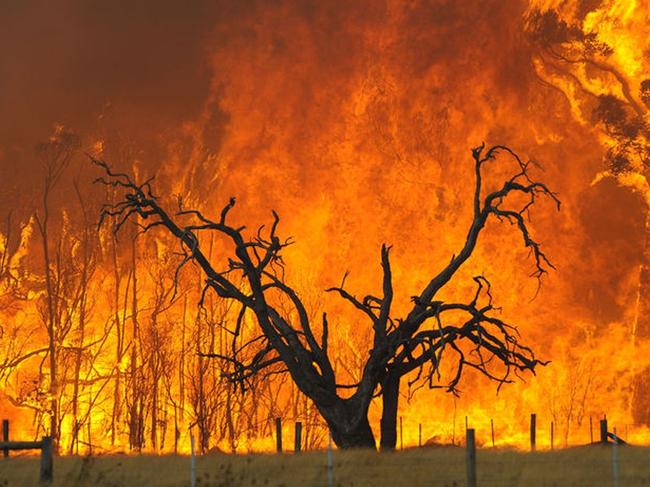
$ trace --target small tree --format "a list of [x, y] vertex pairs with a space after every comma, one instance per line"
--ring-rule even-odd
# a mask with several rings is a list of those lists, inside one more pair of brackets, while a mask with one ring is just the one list
[[[90, 158], [105, 174], [96, 181], [123, 190], [122, 201], [105, 206], [100, 219], [116, 217], [116, 232], [130, 219], [141, 218], [143, 232], [160, 227], [177, 239], [184, 255], [178, 269], [190, 262], [196, 263], [206, 275], [203, 297], [210, 290], [222, 298], [236, 303], [239, 311], [230, 329], [233, 337], [231, 351], [223, 354], [206, 354], [229, 363], [228, 378], [244, 389], [248, 380], [258, 374], [288, 372], [298, 388], [313, 401], [330, 428], [334, 440], [339, 447], [377, 447], [368, 418], [368, 410], [373, 397], [382, 396], [381, 448], [394, 449], [396, 440], [396, 418], [401, 377], [413, 373], [432, 387], [443, 387], [454, 393], [466, 366], [475, 369], [500, 385], [511, 381], [512, 372], [533, 371], [540, 362], [529, 347], [520, 344], [517, 329], [495, 316], [489, 281], [483, 276], [475, 277], [476, 291], [466, 303], [444, 302], [437, 295], [471, 256], [486, 222], [492, 217], [509, 222], [517, 228], [534, 260], [534, 277], [540, 279], [552, 265], [530, 233], [524, 216], [540, 196], [548, 197], [559, 207], [559, 200], [544, 184], [531, 179], [529, 172], [531, 165], [506, 146], [495, 146], [486, 151], [483, 144], [472, 150], [475, 178], [473, 197], [473, 216], [464, 245], [443, 269], [433, 277], [419, 294], [413, 297], [410, 312], [402, 318], [392, 317], [393, 289], [389, 246], [381, 245], [382, 295], [357, 298], [340, 285], [327, 290], [338, 294], [356, 308], [373, 329], [373, 342], [368, 351], [360, 378], [356, 384], [339, 384], [328, 353], [328, 321], [325, 312], [319, 325], [314, 324], [297, 292], [285, 282], [282, 250], [292, 242], [278, 237], [279, 216], [273, 211], [273, 221], [268, 230], [260, 228], [254, 236], [246, 238], [244, 227], [232, 225], [227, 218], [236, 200], [232, 197], [216, 219], [210, 219], [197, 210], [183, 209], [181, 201], [175, 216], [168, 213], [153, 194], [150, 179], [140, 184], [124, 173], [114, 172], [105, 161]], [[483, 170], [500, 152], [511, 157], [517, 169], [496, 191], [483, 194]], [[232, 245], [225, 267], [220, 269], [208, 258], [201, 245], [200, 235], [204, 232], [215, 232]], [[450, 353], [455, 356], [455, 372], [448, 383], [442, 386], [438, 380], [442, 358]], [[254, 315], [256, 326], [253, 336], [244, 325], [244, 317]], [[291, 302], [291, 309], [275, 304], [283, 301]], [[511, 195], [522, 204], [514, 209]], [[345, 397], [338, 394], [343, 388], [351, 393]], [[320, 338], [314, 331], [317, 325], [320, 329]]]
[[60, 412], [59, 407], [60, 387], [57, 366], [57, 360], [58, 350], [63, 333], [61, 332], [63, 307], [57, 280], [57, 274], [54, 269], [55, 259], [53, 259], [52, 238], [50, 224], [52, 194], [74, 154], [81, 144], [77, 135], [68, 131], [62, 126], [57, 126], [53, 135], [45, 142], [38, 144], [36, 149], [42, 164], [43, 172], [42, 207], [35, 212], [35, 219], [41, 239], [43, 252], [43, 264], [45, 279], [45, 305], [41, 315], [46, 328], [49, 342], [48, 349], [49, 364], [50, 426], [50, 436], [54, 439], [54, 450], [58, 452], [60, 435]]

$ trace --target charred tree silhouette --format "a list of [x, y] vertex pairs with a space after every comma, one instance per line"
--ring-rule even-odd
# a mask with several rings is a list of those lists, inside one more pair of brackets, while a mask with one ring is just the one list
[[50, 412], [50, 435], [54, 442], [54, 449], [58, 452], [60, 436], [60, 416], [59, 399], [60, 395], [59, 376], [57, 368], [57, 356], [62, 333], [62, 317], [63, 313], [60, 288], [61, 280], [57, 280], [61, 273], [56, 271], [55, 265], [58, 261], [53, 259], [52, 238], [50, 226], [51, 200], [52, 194], [64, 171], [68, 165], [75, 151], [80, 146], [79, 137], [61, 127], [57, 127], [55, 132], [48, 141], [37, 145], [37, 151], [44, 171], [43, 186], [41, 196], [42, 206], [35, 214], [37, 228], [41, 238], [43, 253], [43, 263], [46, 292], [46, 305], [42, 314], [48, 337], [49, 376]]
[[[229, 363], [228, 379], [243, 389], [254, 376], [287, 372], [301, 392], [311, 399], [329, 426], [334, 440], [340, 448], [361, 447], [376, 448], [375, 438], [368, 419], [368, 409], [374, 397], [382, 396], [381, 448], [395, 448], [396, 418], [401, 378], [412, 373], [432, 388], [443, 387], [455, 393], [464, 370], [471, 367], [501, 385], [512, 381], [512, 375], [525, 371], [533, 372], [540, 363], [530, 348], [520, 343], [516, 328], [496, 317], [488, 280], [482, 276], [475, 277], [476, 291], [465, 303], [440, 301], [438, 294], [470, 257], [489, 218], [510, 222], [521, 235], [534, 260], [534, 277], [540, 280], [552, 265], [530, 233], [525, 216], [540, 197], [548, 197], [559, 207], [559, 200], [544, 184], [530, 178], [531, 162], [525, 162], [507, 146], [495, 146], [486, 151], [483, 144], [472, 150], [474, 166], [473, 216], [464, 245], [445, 267], [431, 279], [421, 292], [412, 298], [412, 307], [406, 316], [399, 318], [392, 316], [393, 290], [389, 245], [381, 246], [382, 292], [380, 296], [367, 295], [360, 300], [345, 289], [344, 284], [329, 289], [354, 306], [373, 329], [373, 342], [367, 353], [360, 379], [355, 384], [339, 384], [328, 354], [329, 327], [326, 312], [318, 324], [312, 321], [298, 293], [285, 282], [282, 252], [292, 241], [278, 237], [279, 216], [273, 211], [273, 221], [267, 231], [263, 226], [251, 237], [245, 236], [245, 227], [230, 224], [228, 216], [236, 201], [233, 197], [214, 220], [195, 210], [184, 209], [179, 199], [179, 210], [173, 215], [163, 208], [152, 191], [151, 179], [139, 184], [125, 173], [114, 172], [106, 162], [90, 157], [105, 174], [96, 181], [123, 191], [123, 200], [105, 206], [100, 219], [116, 218], [116, 233], [128, 220], [136, 220], [145, 233], [155, 228], [163, 229], [177, 239], [184, 256], [175, 273], [190, 261], [197, 264], [206, 275], [200, 306], [207, 292], [211, 291], [238, 306], [237, 318], [230, 328], [232, 346], [229, 352], [203, 354]], [[483, 183], [485, 167], [496, 159], [498, 152], [511, 157], [516, 167], [513, 175], [498, 185], [495, 191], [484, 194]], [[200, 235], [213, 231], [231, 245], [225, 267], [221, 270], [202, 248]], [[441, 361], [448, 353], [454, 357], [455, 372], [448, 383], [441, 385], [439, 379]], [[246, 337], [244, 319], [248, 316], [255, 317], [256, 334]], [[293, 309], [277, 305], [278, 301], [289, 301]], [[343, 390], [348, 393], [344, 398], [338, 392]]]

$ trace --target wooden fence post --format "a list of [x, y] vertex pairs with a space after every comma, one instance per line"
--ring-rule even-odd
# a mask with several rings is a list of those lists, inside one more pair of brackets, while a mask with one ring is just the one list
[[608, 429], [607, 424], [607, 419], [604, 419], [600, 421], [600, 442], [602, 443], [606, 443], [608, 442], [607, 433]]
[[530, 447], [531, 451], [535, 451], [536, 449], [536, 414], [532, 412], [530, 419]]
[[612, 469], [613, 483], [613, 487], [619, 487], [619, 471], [618, 448], [618, 437], [616, 434], [616, 429], [614, 426], [614, 436], [615, 438], [612, 445]]
[[[2, 423], [3, 435], [3, 442], [8, 443], [9, 441], [9, 420], [7, 419], [3, 419]], [[4, 452], [4, 456], [6, 459], [9, 455], [9, 449], [5, 447]]]
[[422, 445], [422, 425], [423, 424], [419, 423], [419, 437], [418, 446], [421, 447]]
[[302, 427], [302, 423], [300, 422], [296, 422], [295, 425], [295, 434], [294, 449], [295, 453], [300, 453], [301, 451], [301, 445]]
[[276, 418], [276, 450], [278, 453], [282, 453], [282, 427], [281, 418], [277, 417], [279, 418]]
[[333, 461], [332, 442], [332, 437], [331, 430], [328, 430], [329, 436], [328, 448], [327, 453], [327, 483], [328, 487], [333, 487], [334, 483]]
[[477, 483], [476, 470], [476, 457], [475, 434], [475, 429], [466, 429], [466, 465], [467, 483], [467, 487], [476, 487]]
[[196, 466], [195, 445], [195, 441], [193, 433], [190, 432], [190, 444], [191, 448], [190, 467], [190, 483], [191, 487], [196, 487], [197, 482], [196, 473]]
[[[54, 455], [52, 437], [46, 436], [40, 441], [14, 441], [12, 442], [4, 441], [0, 443], [0, 450], [33, 450], [37, 449], [41, 451], [40, 472], [39, 476], [41, 484], [50, 484], [53, 478], [53, 453]], [[3, 433], [8, 433], [8, 427]]]
[[40, 481], [44, 483], [48, 483], [52, 481], [53, 477], [53, 458], [52, 437], [42, 437], [41, 452], [40, 479]]

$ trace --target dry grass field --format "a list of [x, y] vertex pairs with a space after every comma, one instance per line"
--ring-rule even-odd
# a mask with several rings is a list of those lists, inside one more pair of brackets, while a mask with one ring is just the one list
[[[484, 449], [477, 451], [478, 486], [613, 486], [611, 447], [594, 446], [546, 452], [530, 453]], [[424, 448], [386, 454], [364, 451], [334, 452], [334, 486], [465, 486], [465, 451], [459, 448]], [[197, 487], [238, 486], [327, 486], [327, 457], [325, 451], [299, 454], [234, 456], [217, 454], [197, 458]], [[85, 458], [65, 457], [55, 459], [54, 486], [120, 487], [125, 486], [181, 487], [190, 485], [190, 458], [182, 456], [136, 456], [114, 455]], [[650, 485], [650, 448], [630, 447], [618, 447], [620, 487]], [[0, 458], [0, 487], [38, 486], [39, 457], [16, 457], [7, 460]]]

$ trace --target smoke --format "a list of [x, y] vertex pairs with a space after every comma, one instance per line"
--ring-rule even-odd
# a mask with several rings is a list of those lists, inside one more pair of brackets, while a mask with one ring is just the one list
[[[55, 124], [63, 124], [82, 135], [88, 145], [97, 134], [99, 126], [112, 125], [136, 141], [144, 150], [157, 146], [156, 134], [164, 130], [172, 130], [185, 120], [195, 118], [208, 94], [210, 73], [205, 61], [205, 37], [215, 22], [219, 10], [209, 1], [199, 1], [181, 5], [175, 1], [113, 2], [90, 2], [70, 0], [55, 3], [44, 0], [10, 1], [0, 3], [0, 132], [0, 164], [4, 196], [24, 195], [26, 188], [33, 185], [39, 166], [34, 150], [35, 145], [49, 136]], [[102, 116], [113, 116], [110, 123], [99, 121]]]

